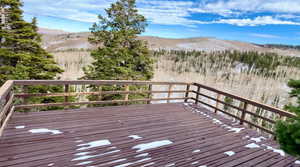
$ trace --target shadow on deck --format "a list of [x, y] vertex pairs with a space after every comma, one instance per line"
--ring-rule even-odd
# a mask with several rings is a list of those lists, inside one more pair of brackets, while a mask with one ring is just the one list
[[201, 107], [191, 103], [171, 103], [167, 104], [152, 104], [106, 107], [41, 112], [19, 113], [13, 114], [0, 140], [0, 167], [12, 166], [17, 167], [42, 166], [114, 166], [118, 167], [135, 166], [176, 167], [193, 166], [222, 166], [226, 167], [235, 166], [300, 166], [295, 163], [296, 159], [284, 154], [272, 140], [261, 136], [256, 132]]

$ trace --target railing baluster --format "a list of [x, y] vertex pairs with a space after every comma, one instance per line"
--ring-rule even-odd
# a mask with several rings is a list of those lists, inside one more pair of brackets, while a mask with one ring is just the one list
[[168, 97], [167, 103], [171, 103], [170, 102], [169, 98], [171, 98], [171, 95], [172, 91], [171, 93], [173, 85], [171, 83], [168, 88], [168, 95], [167, 99]]
[[244, 122], [245, 120], [246, 110], [247, 112], [248, 103], [246, 102], [244, 102], [244, 106], [242, 112], [240, 123], [241, 126]]
[[216, 98], [217, 99], [216, 104], [215, 108], [216, 107], [215, 112], [216, 114], [218, 110], [217, 110], [219, 107], [219, 103], [221, 95], [221, 94], [218, 93]]
[[186, 98], [184, 101], [184, 102], [188, 102], [189, 92], [190, 88], [190, 84], [187, 84], [186, 89], [185, 99]]
[[195, 104], [198, 104], [199, 96], [200, 90], [201, 88], [198, 84], [197, 86], [197, 91]]
[[[123, 100], [128, 101], [129, 99], [129, 93], [126, 93], [125, 95], [125, 99]], [[128, 92], [129, 90], [129, 85], [125, 85], [125, 91]], [[128, 102], [125, 102], [126, 105], [128, 105]]]
[[[67, 84], [66, 83], [64, 92], [67, 93], [69, 92], [69, 85]], [[69, 100], [68, 96], [65, 96], [64, 100], [66, 103], [70, 101]]]
[[148, 97], [149, 101], [147, 101], [147, 104], [151, 104], [152, 94], [151, 90], [152, 92], [152, 84], [149, 84], [148, 88], [149, 94], [148, 92]]

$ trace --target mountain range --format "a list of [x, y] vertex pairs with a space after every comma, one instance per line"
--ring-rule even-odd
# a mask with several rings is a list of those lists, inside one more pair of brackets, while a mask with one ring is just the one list
[[[296, 49], [290, 48], [274, 47], [270, 47], [271, 45], [262, 45], [251, 43], [238, 41], [218, 39], [217, 38], [207, 37], [191, 38], [177, 39], [165, 38], [150, 36], [140, 36], [139, 39], [147, 41], [149, 48], [154, 50], [159, 49], [164, 49], [171, 50], [169, 49], [182, 50], [192, 50], [205, 51], [209, 52], [214, 51], [235, 50], [242, 51], [273, 52], [277, 53], [281, 55], [292, 56], [300, 56], [300, 51]], [[43, 43], [43, 47], [50, 52], [63, 51], [75, 49], [92, 49], [95, 47], [88, 42], [89, 32], [84, 32], [72, 33], [59, 30], [40, 28], [38, 32], [42, 35]]]

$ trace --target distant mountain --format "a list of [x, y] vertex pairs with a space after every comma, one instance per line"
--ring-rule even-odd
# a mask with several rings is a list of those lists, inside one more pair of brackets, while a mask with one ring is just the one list
[[[189, 50], [208, 51], [206, 52], [217, 51], [231, 50], [246, 51], [271, 52], [275, 52], [281, 55], [294, 56], [300, 56], [300, 50], [289, 48], [271, 47], [268, 45], [260, 45], [251, 43], [236, 41], [216, 39], [217, 38], [203, 38], [205, 37], [197, 38], [175, 39], [155, 37], [151, 36], [140, 36], [139, 38], [148, 42], [149, 48], [154, 50], [159, 49], [164, 49]], [[94, 48], [88, 41], [89, 32], [70, 33], [59, 30], [54, 30], [41, 28], [39, 32], [42, 34], [44, 48], [51, 52], [58, 51], [77, 49], [90, 49]]]

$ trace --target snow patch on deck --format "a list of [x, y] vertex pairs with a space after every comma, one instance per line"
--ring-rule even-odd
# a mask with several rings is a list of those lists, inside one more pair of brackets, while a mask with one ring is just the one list
[[225, 152], [223, 153], [229, 156], [231, 156], [235, 155], [235, 152], [231, 151], [226, 151], [228, 152]]
[[90, 149], [96, 147], [104, 146], [109, 145], [111, 145], [111, 142], [108, 140], [97, 140], [99, 141], [94, 141], [87, 143], [76, 145], [82, 148], [78, 148], [77, 150], [83, 150]]
[[149, 153], [145, 153], [141, 154], [134, 156], [137, 158], [141, 157], [145, 157], [149, 155]]
[[260, 148], [260, 146], [254, 143], [252, 143], [245, 146], [247, 148]]
[[266, 138], [261, 136], [260, 137], [254, 138], [250, 138], [250, 140], [255, 141], [257, 143], [261, 142], [262, 140], [266, 140]]
[[86, 161], [82, 162], [75, 165], [84, 165], [92, 163], [94, 161]]
[[278, 153], [282, 156], [285, 156], [285, 152], [284, 151], [280, 149], [276, 149], [270, 146], [268, 146], [264, 144], [261, 146], [266, 146], [267, 149], [272, 151], [276, 153]]
[[16, 126], [15, 129], [24, 129], [26, 127], [24, 126]]
[[175, 166], [175, 163], [171, 163], [166, 165], [164, 166], [167, 167]]
[[201, 151], [202, 150], [196, 149], [198, 150], [194, 150], [193, 153], [197, 153]]
[[29, 130], [29, 132], [34, 133], [52, 133], [53, 135], [56, 134], [60, 134], [64, 133], [58, 130], [52, 130], [44, 128], [39, 128], [41, 129], [33, 129]]
[[135, 140], [143, 138], [137, 135], [131, 135], [127, 137], [131, 138]]
[[70, 161], [73, 161], [86, 160], [92, 158], [99, 157], [110, 154], [117, 153], [115, 152], [120, 152], [120, 150], [115, 150], [113, 151], [112, 151], [100, 154], [94, 155], [88, 155], [86, 154], [73, 159]]
[[296, 163], [294, 164], [299, 164], [300, 166], [300, 160], [298, 160], [294, 162]]
[[174, 143], [173, 142], [169, 140], [164, 140], [160, 141], [157, 141], [149, 143], [141, 144], [137, 145], [131, 148], [135, 149], [139, 149], [135, 152], [137, 152], [145, 151], [146, 150], [155, 148], [167, 145]]

